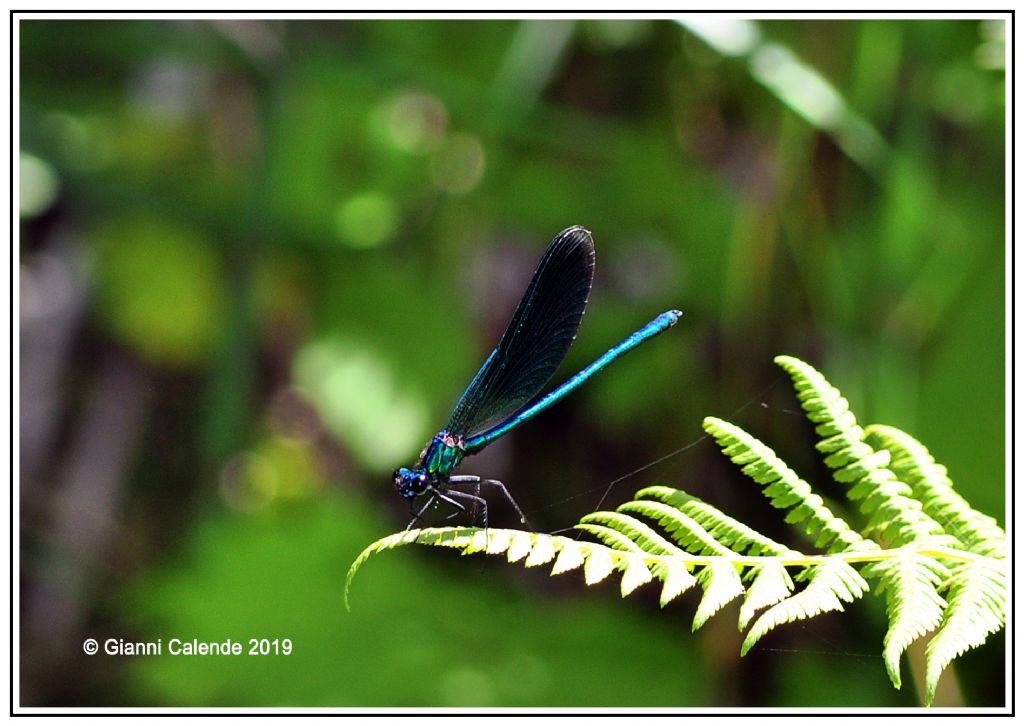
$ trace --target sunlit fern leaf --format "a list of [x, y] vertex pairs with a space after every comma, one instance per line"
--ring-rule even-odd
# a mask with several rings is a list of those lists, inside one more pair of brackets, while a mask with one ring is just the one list
[[787, 356], [779, 356], [774, 359], [790, 376], [797, 391], [797, 396], [809, 419], [816, 424], [816, 431], [823, 439], [816, 445], [819, 450], [828, 454], [824, 463], [835, 469], [834, 474], [837, 481], [853, 484], [847, 494], [852, 500], [861, 500], [861, 511], [870, 516], [865, 533], [882, 534], [896, 546], [929, 538], [941, 546], [956, 546], [955, 538], [943, 532], [942, 526], [922, 511], [921, 503], [911, 497], [912, 489], [898, 479], [888, 467], [889, 452], [876, 452], [864, 439], [864, 431], [858, 424], [845, 398], [814, 368], [801, 360]]
[[1005, 533], [994, 518], [974, 510], [954, 489], [945, 467], [937, 463], [924, 445], [908, 434], [894, 427], [874, 424], [865, 428], [869, 440], [888, 450], [892, 457], [890, 466], [900, 479], [910, 485], [916, 499], [920, 501], [925, 512], [944, 527], [947, 532], [955, 536], [973, 552], [990, 556], [1001, 556], [1005, 549]]
[[[721, 544], [697, 522], [677, 509], [657, 501], [635, 500], [619, 507], [617, 512], [632, 512], [644, 515], [655, 520], [687, 551], [694, 554], [726, 555], [732, 553], [729, 548]], [[679, 549], [667, 543], [657, 542], [659, 550], [668, 553]]]
[[590, 533], [614, 550], [637, 553], [641, 553], [642, 551], [639, 546], [628, 537], [617, 530], [589, 521], [586, 516], [582, 522], [576, 525], [576, 529]]
[[[487, 552], [491, 540], [493, 539], [487, 530], [478, 530], [471, 535], [469, 545], [462, 549], [462, 555], [474, 554], [482, 552]], [[540, 544], [535, 548], [535, 552], [540, 549]]]
[[[682, 551], [647, 525], [618, 511], [614, 513], [600, 512], [584, 517], [578, 526], [603, 538], [605, 542], [612, 543], [604, 533], [592, 529], [592, 525], [600, 525], [626, 539], [633, 545], [630, 551], [679, 556], [684, 555]], [[652, 574], [664, 583], [660, 601], [663, 606], [690, 588], [696, 581], [687, 569], [685, 561], [661, 561], [654, 563], [648, 571], [642, 573], [635, 559], [627, 560], [627, 568], [622, 579], [622, 595], [627, 595], [640, 585], [652, 579]], [[622, 545], [622, 540], [614, 540], [614, 544]]]
[[350, 590], [353, 577], [371, 555], [406, 544], [416, 543], [437, 546], [458, 546], [451, 543], [456, 539], [465, 544], [470, 541], [470, 537], [465, 533], [453, 529], [443, 533], [425, 530], [412, 530], [394, 534], [383, 538], [365, 548], [351, 565], [345, 582], [344, 599], [346, 610], [350, 604]]
[[[698, 498], [681, 491], [663, 486], [652, 486], [637, 492], [635, 501], [625, 505], [620, 510], [640, 504], [637, 500], [648, 498], [657, 499], [674, 512], [686, 515], [711, 535], [719, 545], [736, 553], [745, 553], [757, 556], [801, 556], [797, 552], [763, 535]], [[742, 578], [752, 581], [741, 608], [739, 627], [742, 631], [756, 611], [773, 604], [789, 595], [793, 588], [793, 581], [783, 565], [778, 561], [768, 560], [765, 565], [749, 568]], [[670, 524], [675, 518], [667, 511], [659, 508], [658, 512], [663, 515], [659, 521], [667, 530], [672, 528]]]
[[[675, 550], [678, 554], [675, 558], [663, 559], [653, 562], [650, 567], [651, 574], [663, 582], [663, 587], [660, 602], [662, 606], [679, 596], [696, 584], [696, 580], [689, 570], [690, 563], [683, 553]], [[577, 525], [578, 529], [588, 532], [615, 549], [637, 554], [644, 553], [639, 545], [620, 531], [594, 523], [594, 517], [584, 517], [585, 521]], [[593, 584], [606, 578], [617, 565], [607, 553], [600, 549], [593, 549], [588, 557], [585, 575], [587, 584]], [[591, 560], [596, 560], [595, 564], [591, 565]], [[628, 594], [623, 584], [624, 594]], [[594, 568], [592, 573], [587, 568]], [[637, 575], [643, 575], [637, 570]]]
[[556, 552], [554, 545], [554, 538], [550, 537], [533, 538], [533, 546], [530, 553], [524, 561], [524, 566], [528, 568], [535, 567], [546, 564], [554, 559]]
[[953, 659], [984, 643], [987, 638], [1005, 627], [1007, 589], [1005, 559], [981, 558], [959, 564], [952, 569], [946, 594], [947, 605], [940, 628], [928, 643], [926, 650], [926, 703], [931, 703], [941, 674]]
[[949, 575], [949, 570], [937, 559], [913, 553], [908, 553], [898, 557], [870, 564], [862, 571], [865, 576], [879, 578], [886, 597], [889, 626], [883, 642], [883, 655], [886, 667], [893, 685], [897, 688], [901, 688], [900, 659], [911, 643], [939, 626], [946, 606], [945, 600], [939, 595], [938, 590]]
[[740, 611], [738, 626], [741, 631], [745, 630], [750, 621], [757, 611], [781, 601], [788, 597], [794, 588], [794, 582], [785, 567], [778, 561], [766, 563], [760, 567], [753, 569], [754, 577]]
[[498, 530], [488, 536], [485, 550], [487, 554], [499, 554], [509, 552], [512, 544], [512, 533], [507, 530]]
[[653, 574], [664, 582], [659, 602], [662, 607], [681, 595], [697, 584], [697, 579], [689, 570], [685, 562], [673, 560], [657, 563], [652, 568]]
[[[756, 471], [760, 475], [754, 480], [765, 486], [764, 491], [774, 507], [791, 510], [785, 520], [793, 524], [803, 524], [806, 532], [814, 537], [821, 547], [826, 547], [832, 552], [871, 548], [878, 548], [876, 544], [858, 534], [842, 519], [834, 515], [819, 496], [813, 492], [809, 484], [803, 480], [778, 457], [773, 450], [755, 437], [731, 423], [714, 417], [706, 417], [703, 423], [704, 429], [715, 438], [725, 454], [738, 464], [756, 457], [764, 465]], [[744, 473], [748, 473], [749, 462], [743, 469]]]
[[[685, 492], [665, 486], [655, 485], [643, 489], [637, 492], [635, 500], [654, 499], [660, 501], [688, 517], [695, 522], [721, 545], [734, 552], [755, 555], [781, 555], [792, 551], [787, 547], [758, 532], [752, 528], [725, 514], [710, 504]], [[669, 533], [673, 531], [671, 524], [662, 519], [661, 523]]]
[[551, 573], [553, 575], [560, 574], [574, 570], [584, 565], [585, 559], [580, 546], [571, 540], [565, 542], [559, 552]]
[[717, 560], [702, 568], [696, 578], [705, 592], [699, 605], [692, 624], [692, 630], [696, 631], [705, 624], [707, 620], [723, 607], [744, 593], [745, 589], [735, 565], [726, 560]]
[[615, 563], [611, 556], [602, 548], [593, 548], [587, 557], [584, 566], [584, 571], [585, 581], [587, 585], [594, 585], [606, 579], [615, 569]]
[[527, 557], [532, 549], [532, 541], [528, 533], [524, 532], [511, 532], [510, 543], [507, 552], [507, 558], [510, 563], [514, 563]]
[[621, 593], [624, 598], [640, 586], [649, 582], [653, 579], [651, 572], [641, 555], [634, 554], [632, 555], [626, 555], [624, 561], [624, 570], [621, 582]]
[[802, 590], [774, 605], [759, 617], [750, 629], [741, 649], [741, 654], [745, 654], [766, 634], [780, 625], [798, 620], [808, 619], [822, 613], [844, 609], [843, 603], [850, 603], [863, 596], [868, 590], [868, 584], [851, 565], [840, 559], [828, 559], [806, 571], [808, 583]]
[[603, 525], [624, 535], [634, 542], [640, 550], [654, 554], [675, 555], [682, 554], [681, 550], [645, 523], [635, 518], [619, 512], [596, 512], [585, 516], [581, 520], [581, 524], [598, 524]]

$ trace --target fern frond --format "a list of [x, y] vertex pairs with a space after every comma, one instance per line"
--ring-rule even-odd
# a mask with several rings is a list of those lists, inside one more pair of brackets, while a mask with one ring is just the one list
[[[651, 573], [663, 581], [663, 586], [660, 602], [662, 607], [691, 588], [698, 581], [690, 572], [689, 565], [685, 559], [680, 557], [675, 559], [655, 561], [651, 566]], [[575, 528], [588, 532], [613, 547], [637, 554], [642, 554], [640, 547], [626, 536], [615, 530], [594, 523], [580, 523]], [[602, 580], [617, 566], [612, 556], [596, 547], [588, 557], [585, 572], [587, 585], [593, 584]], [[587, 567], [593, 567], [594, 573], [588, 572]], [[623, 585], [623, 595], [629, 594]]]
[[687, 568], [685, 560], [686, 554], [644, 523], [618, 512], [597, 512], [582, 518], [578, 528], [596, 535], [608, 544], [639, 554], [646, 552], [676, 556], [678, 560], [665, 560], [654, 563], [646, 574], [640, 570], [637, 562], [633, 561], [634, 571], [625, 571], [622, 583], [622, 593], [624, 597], [637, 587], [655, 577], [664, 582], [660, 602], [662, 607], [689, 589], [696, 581]]
[[617, 512], [634, 512], [649, 517], [654, 520], [687, 551], [696, 554], [726, 555], [731, 553], [730, 548], [719, 543], [701, 524], [677, 509], [661, 502], [644, 500], [634, 500], [619, 507]]
[[640, 586], [649, 582], [653, 579], [651, 572], [641, 555], [628, 555], [622, 561], [622, 565], [623, 574], [621, 582], [621, 594], [624, 597], [630, 594]]
[[947, 604], [939, 631], [931, 638], [926, 649], [926, 703], [930, 704], [934, 696], [939, 677], [952, 660], [972, 648], [980, 646], [989, 636], [1005, 627], [1007, 589], [1005, 559], [981, 558], [956, 565], [950, 574], [946, 598]]
[[972, 552], [995, 557], [1002, 556], [1006, 549], [1005, 533], [994, 518], [974, 510], [954, 489], [945, 467], [937, 463], [924, 445], [908, 434], [894, 427], [876, 424], [866, 427], [868, 440], [876, 442], [892, 455], [890, 468], [911, 487], [915, 498], [921, 502], [924, 510], [930, 517], [943, 525], [946, 531], [956, 537]]
[[957, 540], [943, 531], [942, 526], [923, 511], [921, 503], [912, 497], [912, 488], [898, 479], [888, 467], [890, 457], [887, 451], [876, 451], [864, 441], [864, 434], [846, 400], [816, 369], [801, 360], [787, 356], [779, 356], [774, 359], [792, 378], [798, 397], [809, 419], [816, 424], [816, 431], [823, 439], [815, 446], [826, 455], [825, 462], [831, 469], [837, 482], [852, 484], [847, 495], [853, 500], [861, 500], [861, 511], [870, 517], [864, 532], [888, 539], [894, 547], [931, 538], [936, 545], [956, 547]]
[[680, 555], [684, 552], [674, 545], [642, 521], [622, 513], [621, 510], [616, 512], [596, 512], [585, 516], [580, 520], [580, 524], [600, 524], [614, 530], [627, 537], [642, 551], [662, 555]]
[[[747, 526], [700, 499], [682, 491], [663, 486], [651, 486], [637, 492], [636, 501], [648, 498], [655, 499], [669, 506], [656, 510], [665, 515], [659, 519], [659, 523], [671, 532], [675, 518], [667, 514], [669, 510], [686, 515], [712, 537], [721, 546], [736, 553], [745, 553], [757, 556], [798, 558], [803, 555]], [[742, 632], [756, 612], [785, 598], [791, 593], [795, 584], [784, 566], [778, 559], [769, 559], [764, 565], [751, 567], [742, 578], [752, 581], [741, 607], [738, 626]], [[635, 501], [619, 508], [631, 507], [640, 503]]]
[[616, 566], [615, 562], [611, 556], [601, 548], [595, 548], [586, 559], [584, 566], [584, 574], [586, 585], [594, 585], [604, 580], [614, 571]]
[[877, 549], [877, 545], [856, 532], [842, 519], [833, 514], [821, 497], [813, 492], [809, 484], [802, 479], [779, 458], [772, 449], [755, 437], [731, 423], [714, 417], [705, 417], [703, 424], [704, 429], [713, 436], [725, 454], [735, 463], [742, 466], [742, 471], [764, 487], [764, 492], [774, 507], [791, 510], [785, 519], [788, 523], [800, 525], [807, 534], [814, 537], [816, 546], [824, 548], [831, 552]]
[[[595, 543], [580, 541], [567, 537], [500, 529], [483, 529], [467, 527], [437, 528], [407, 531], [383, 538], [364, 549], [351, 566], [346, 579], [344, 597], [346, 608], [350, 605], [349, 595], [354, 576], [370, 556], [386, 550], [409, 544], [419, 544], [460, 549], [464, 554], [481, 553], [506, 555], [509, 562], [522, 561], [525, 567], [536, 567], [553, 562], [552, 574], [559, 574], [583, 567], [589, 583], [600, 581], [617, 569], [623, 572], [623, 595], [628, 594], [638, 586], [652, 579], [649, 567], [661, 563], [661, 559], [648, 554], [619, 531], [592, 523], [581, 527], [614, 544], [610, 547]], [[675, 557], [684, 558], [686, 554], [679, 552]]]
[[654, 575], [664, 582], [659, 601], [662, 607], [690, 589], [699, 582], [697, 578], [693, 575], [685, 562], [678, 560], [668, 560], [654, 564], [651, 569]]
[[897, 688], [901, 688], [900, 659], [911, 643], [938, 627], [947, 603], [938, 593], [940, 587], [949, 575], [949, 571], [939, 560], [914, 553], [908, 553], [901, 556], [868, 565], [864, 570], [864, 575], [879, 578], [886, 597], [889, 626], [883, 642], [883, 655], [886, 667], [893, 685]]
[[867, 594], [869, 577], [886, 599], [888, 626], [883, 642], [884, 663], [893, 685], [901, 687], [900, 660], [911, 644], [933, 632], [926, 648], [925, 700], [930, 704], [940, 675], [955, 658], [1006, 626], [1006, 536], [995, 520], [974, 510], [954, 490], [945, 468], [937, 464], [922, 444], [896, 428], [875, 425], [862, 430], [844, 398], [812, 366], [784, 355], [776, 359], [794, 380], [802, 405], [822, 439], [817, 445], [837, 480], [848, 484], [847, 497], [858, 502], [867, 522], [860, 532], [835, 512], [771, 448], [734, 424], [708, 416], [703, 425], [728, 457], [759, 485], [774, 507], [785, 510], [785, 521], [804, 531], [825, 554], [803, 554], [732, 518], [705, 501], [666, 486], [649, 486], [613, 512], [594, 512], [583, 517], [575, 528], [595, 541], [505, 529], [447, 528], [415, 530], [386, 537], [367, 547], [352, 564], [345, 585], [346, 608], [353, 576], [371, 554], [412, 543], [459, 549], [464, 554], [505, 555], [509, 562], [532, 568], [550, 564], [552, 576], [580, 569], [588, 586], [618, 575], [623, 598], [654, 579], [660, 581], [662, 607], [698, 585], [703, 591], [692, 622], [695, 631], [732, 601], [740, 600], [738, 626], [746, 635], [740, 653], [745, 654], [767, 634], [781, 625], [842, 609]]
[[843, 610], [843, 602], [850, 603], [863, 596], [868, 590], [868, 584], [852, 566], [838, 558], [830, 558], [820, 564], [805, 571], [808, 584], [803, 590], [779, 602], [766, 611], [754, 622], [741, 648], [741, 655], [745, 655], [763, 636], [778, 626], [798, 620], [810, 618], [825, 612]]
[[643, 551], [634, 541], [624, 534], [617, 530], [588, 521], [581, 521], [576, 528], [590, 533], [595, 536], [609, 547], [618, 550], [622, 550], [627, 552], [642, 553]]
[[[798, 554], [786, 546], [777, 542], [722, 512], [706, 502], [685, 492], [665, 486], [656, 485], [639, 490], [635, 496], [635, 500], [654, 499], [669, 505], [674, 510], [688, 516], [721, 545], [734, 552], [755, 555], [777, 555]], [[672, 527], [662, 519], [661, 524], [671, 533]]]
[[[592, 549], [587, 557], [587, 566], [596, 558], [596, 562], [589, 573], [585, 566], [585, 578], [588, 585], [601, 581], [618, 568], [624, 572], [620, 585], [622, 596], [625, 597], [633, 592], [636, 588], [652, 579], [652, 573], [643, 562], [643, 550], [627, 536], [615, 529], [590, 522], [583, 522], [577, 525], [578, 529], [591, 533], [617, 550], [621, 550], [627, 553], [626, 557], [617, 557], [610, 552], [597, 548]], [[669, 598], [667, 583], [662, 595], [662, 605], [683, 592], [685, 588], [679, 589], [675, 581], [672, 587], [679, 590]], [[656, 563], [655, 569], [667, 577], [668, 573]]]
[[741, 607], [738, 625], [740, 631], [745, 630], [750, 621], [758, 611], [781, 601], [788, 597], [795, 587], [794, 582], [785, 567], [779, 561], [772, 561], [756, 569], [754, 579], [748, 590], [748, 594]]
[[[580, 526], [592, 532], [595, 524], [604, 526], [627, 538], [636, 550], [670, 557], [662, 559], [640, 571], [640, 559], [634, 561], [634, 572], [626, 571], [622, 580], [623, 596], [650, 579], [652, 575], [664, 582], [660, 602], [663, 606], [689, 589], [696, 583], [700, 584], [704, 592], [693, 622], [693, 630], [698, 629], [723, 606], [744, 592], [738, 571], [728, 558], [735, 553], [719, 544], [697, 523], [677, 510], [658, 502], [634, 500], [613, 513], [597, 512], [582, 518]], [[662, 537], [647, 525], [623, 512], [635, 512], [655, 519], [681, 544], [691, 552], [714, 555], [715, 559], [695, 576], [690, 573], [688, 565], [691, 556]]]
[[692, 625], [692, 630], [696, 631], [705, 624], [707, 620], [723, 607], [744, 593], [745, 589], [742, 584], [738, 570], [734, 564], [724, 559], [717, 559], [703, 568], [697, 576], [697, 580], [702, 586], [704, 593], [695, 615]]

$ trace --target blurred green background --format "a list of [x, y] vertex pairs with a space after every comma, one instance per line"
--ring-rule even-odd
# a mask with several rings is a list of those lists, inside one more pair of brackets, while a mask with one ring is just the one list
[[[743, 660], [732, 609], [691, 635], [694, 595], [659, 610], [656, 587], [621, 602], [615, 583], [587, 589], [578, 572], [553, 578], [494, 560], [411, 548], [374, 558], [356, 578], [351, 615], [342, 609], [342, 578], [360, 549], [409, 521], [389, 482], [392, 468], [412, 464], [496, 340], [550, 237], [573, 223], [593, 230], [598, 274], [587, 315], [557, 383], [666, 308], [684, 310], [680, 324], [620, 362], [563, 403], [465, 463], [461, 470], [503, 479], [540, 532], [564, 528], [597, 506], [609, 482], [683, 446], [696, 445], [614, 486], [603, 506], [613, 507], [652, 482], [683, 488], [796, 547], [809, 548], [700, 434], [703, 415], [727, 417], [761, 437], [834, 501], [844, 497], [813, 451], [813, 435], [773, 355], [796, 354], [818, 367], [848, 396], [860, 420], [902, 426], [927, 444], [976, 508], [1004, 518], [1005, 230], [1003, 21], [749, 21], [737, 19], [512, 21], [22, 20], [20, 36], [20, 307], [21, 705], [327, 706], [916, 706], [914, 686], [892, 690], [881, 662], [884, 606], [874, 601], [775, 632]], [[84, 637], [133, 640], [291, 638], [293, 655], [261, 658], [88, 657], [81, 652]], [[994, 706], [1003, 703], [1003, 643], [996, 639], [946, 673], [952, 702]], [[493, 502], [492, 524], [514, 526], [507, 506]]]

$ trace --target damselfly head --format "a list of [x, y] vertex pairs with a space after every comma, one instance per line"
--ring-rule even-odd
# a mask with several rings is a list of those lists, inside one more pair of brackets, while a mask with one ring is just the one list
[[403, 467], [394, 471], [393, 478], [394, 485], [399, 495], [406, 499], [411, 500], [426, 490], [429, 484], [429, 478], [426, 473], [422, 471], [413, 470]]

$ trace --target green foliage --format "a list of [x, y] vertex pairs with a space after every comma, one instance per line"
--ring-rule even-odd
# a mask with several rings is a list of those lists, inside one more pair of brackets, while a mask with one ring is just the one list
[[[360, 582], [360, 597], [375, 604], [347, 614], [339, 606], [343, 583], [337, 572], [387, 520], [383, 511], [339, 490], [277, 504], [253, 513], [208, 513], [198, 518], [191, 544], [150, 573], [117, 592], [115, 606], [127, 615], [128, 633], [163, 638], [165, 650], [170, 637], [215, 641], [289, 637], [294, 646], [290, 655], [194, 658], [164, 657], [125, 659], [127, 686], [109, 701], [118, 706], [315, 707], [355, 708], [554, 707], [604, 706], [655, 707], [698, 706], [712, 698], [708, 680], [689, 677], [699, 666], [697, 643], [679, 643], [663, 637], [664, 627], [639, 613], [622, 613], [613, 598], [538, 602], [514, 583], [483, 583], [482, 573], [472, 568], [451, 574], [437, 557], [395, 558], [369, 570]], [[591, 632], [620, 632], [623, 641], [608, 645], [601, 657], [584, 657]], [[659, 662], [660, 679], [649, 678], [649, 662]]]
[[222, 332], [227, 297], [220, 261], [205, 239], [191, 228], [162, 220], [138, 218], [123, 219], [104, 225], [98, 230], [96, 244], [97, 292], [96, 311], [102, 322], [119, 341], [138, 350], [145, 359], [160, 365], [187, 366], [210, 357]]
[[709, 416], [703, 426], [730, 459], [756, 482], [775, 507], [786, 511], [786, 520], [826, 554], [803, 553], [777, 542], [686, 492], [663, 486], [650, 486], [613, 512], [600, 511], [584, 516], [576, 527], [596, 541], [512, 530], [457, 527], [413, 530], [388, 536], [367, 547], [350, 567], [344, 596], [347, 607], [352, 577], [373, 553], [413, 543], [498, 555], [531, 568], [552, 563], [552, 575], [582, 568], [588, 586], [619, 572], [623, 598], [650, 581], [660, 581], [662, 606], [698, 585], [702, 593], [692, 625], [695, 631], [731, 602], [740, 599], [739, 629], [748, 631], [740, 651], [743, 655], [778, 626], [836, 611], [874, 591], [885, 598], [889, 626], [883, 640], [884, 663], [893, 686], [901, 687], [900, 660], [912, 643], [932, 633], [926, 648], [925, 702], [931, 704], [940, 675], [953, 659], [1005, 627], [1006, 569], [1005, 535], [994, 520], [971, 509], [953, 490], [949, 477], [917, 440], [893, 427], [872, 426], [866, 435], [842, 395], [814, 368], [795, 358], [780, 356], [775, 360], [792, 378], [800, 401], [820, 438], [817, 448], [850, 500], [859, 502], [864, 523], [857, 529], [827, 506], [822, 498], [766, 445], [733, 424]]

